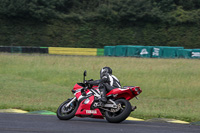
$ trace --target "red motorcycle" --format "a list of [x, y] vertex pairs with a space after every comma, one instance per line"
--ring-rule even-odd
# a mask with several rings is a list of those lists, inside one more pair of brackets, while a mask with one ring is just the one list
[[130, 114], [130, 113], [136, 109], [136, 106], [131, 106], [130, 102], [128, 101], [140, 94], [143, 91], [137, 86], [126, 86], [122, 88], [118, 88], [114, 89], [107, 93], [107, 103], [103, 104], [99, 99], [101, 98], [100, 93], [98, 86], [93, 86], [85, 82], [86, 71], [84, 71], [84, 76], [83, 83], [78, 83], [73, 87], [72, 92], [75, 96], [74, 98], [70, 98], [64, 102], [58, 107], [57, 112], [57, 117], [61, 120], [68, 120], [74, 117], [74, 116], [81, 117], [88, 117], [102, 119], [106, 118], [107, 121], [113, 123], [118, 123], [124, 121]]

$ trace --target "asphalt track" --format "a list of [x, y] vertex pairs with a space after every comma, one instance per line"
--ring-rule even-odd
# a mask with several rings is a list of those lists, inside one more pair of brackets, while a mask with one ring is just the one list
[[116, 124], [110, 123], [109, 123], [105, 120], [94, 119], [88, 118], [78, 118], [76, 117], [70, 120], [66, 121], [62, 121], [58, 119], [55, 115], [40, 115], [26, 114], [4, 113], [0, 113], [0, 133], [200, 133], [200, 126], [194, 125], [185, 124], [163, 123], [156, 122], [134, 121], [129, 121], [127, 120], [121, 123]]

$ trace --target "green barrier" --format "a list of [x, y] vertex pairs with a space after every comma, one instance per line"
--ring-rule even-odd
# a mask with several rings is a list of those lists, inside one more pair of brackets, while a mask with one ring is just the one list
[[178, 49], [177, 53], [177, 57], [180, 58], [191, 58], [191, 55], [192, 49]]
[[163, 51], [163, 47], [155, 46], [157, 47], [153, 47], [152, 50], [152, 58], [161, 58], [162, 56]]
[[152, 49], [152, 58], [173, 58], [177, 57], [177, 53], [178, 49], [183, 49], [183, 47], [175, 47], [161, 46], [154, 46]]
[[115, 48], [115, 56], [127, 56], [127, 48], [132, 45], [117, 45]]
[[152, 52], [153, 46], [144, 46], [144, 47], [139, 50], [141, 50], [140, 53], [140, 57], [150, 58], [152, 56]]
[[200, 49], [192, 49], [191, 57], [194, 58], [200, 58]]
[[98, 47], [97, 52], [97, 56], [103, 56], [104, 54], [104, 49], [99, 49]]
[[165, 58], [176, 58], [177, 56], [177, 51], [180, 49], [184, 49], [184, 47], [165, 47], [164, 46], [163, 51], [162, 57]]
[[115, 56], [115, 46], [104, 46], [104, 56]]
[[155, 58], [176, 58], [178, 55], [178, 51], [179, 49], [183, 49], [183, 47], [174, 47], [160, 46], [155, 46], [157, 47], [153, 47], [152, 50], [152, 57]]
[[127, 54], [125, 55], [135, 57], [141, 57], [150, 58], [152, 54], [152, 48], [154, 47], [150, 46], [128, 46], [127, 49]]
[[128, 47], [127, 48], [127, 56], [132, 57], [140, 57], [140, 54], [142, 50], [144, 47], [145, 46], [130, 46]]
[[11, 53], [22, 53], [22, 48], [20, 47], [11, 47]]

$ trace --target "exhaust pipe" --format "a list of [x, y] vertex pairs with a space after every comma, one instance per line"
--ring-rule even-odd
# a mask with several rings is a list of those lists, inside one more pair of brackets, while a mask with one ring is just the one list
[[132, 106], [131, 109], [131, 111], [136, 111], [134, 110], [138, 108], [136, 106]]

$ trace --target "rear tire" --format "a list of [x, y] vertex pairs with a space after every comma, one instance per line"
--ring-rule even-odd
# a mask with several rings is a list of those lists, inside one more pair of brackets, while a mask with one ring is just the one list
[[121, 104], [121, 106], [122, 108], [118, 111], [114, 113], [112, 112], [107, 111], [105, 112], [105, 116], [107, 121], [113, 123], [118, 123], [123, 121], [130, 115], [131, 111], [131, 106], [130, 102], [124, 99], [118, 99], [115, 101], [117, 105], [120, 104]]
[[72, 99], [69, 99], [67, 100], [60, 105], [57, 110], [57, 117], [61, 120], [68, 120], [74, 117], [76, 112], [78, 108], [78, 102], [76, 101], [72, 102], [66, 109], [65, 105], [69, 103]]

